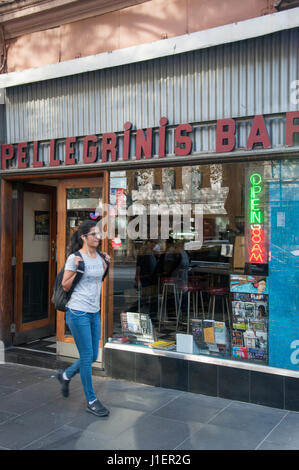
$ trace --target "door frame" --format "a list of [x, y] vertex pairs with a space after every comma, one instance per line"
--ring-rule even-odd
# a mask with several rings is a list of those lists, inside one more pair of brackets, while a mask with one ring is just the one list
[[[11, 325], [13, 321], [13, 281], [12, 256], [13, 218], [17, 216], [13, 214], [13, 206], [12, 187], [13, 183], [24, 182], [31, 180], [45, 180], [57, 179], [55, 180], [89, 178], [103, 176], [103, 203], [109, 203], [109, 170], [100, 170], [88, 169], [72, 170], [68, 169], [68, 171], [60, 172], [50, 171], [49, 173], [36, 171], [17, 174], [10, 174], [2, 175], [0, 179], [0, 192], [1, 196], [0, 203], [0, 292], [0, 322], [1, 336], [5, 346], [10, 346], [12, 342]], [[102, 349], [109, 335], [111, 336], [113, 329], [113, 295], [108, 295], [108, 291], [113, 285], [113, 251], [108, 240], [104, 240], [102, 246], [102, 250], [108, 253], [111, 257], [110, 269], [109, 270], [110, 276], [107, 276], [104, 281], [101, 300], [102, 322], [100, 346]], [[59, 251], [57, 246], [57, 255], [59, 255]], [[57, 312], [57, 319], [60, 313]]]
[[[13, 339], [13, 344], [19, 344], [29, 340], [37, 335], [32, 332], [39, 329], [39, 334], [50, 335], [55, 333], [55, 312], [54, 307], [51, 301], [51, 293], [56, 273], [56, 259], [55, 255], [56, 247], [57, 220], [56, 205], [56, 187], [36, 184], [24, 183], [17, 189], [17, 211], [15, 249], [16, 264], [15, 268], [14, 301], [14, 314], [15, 333]], [[34, 192], [49, 195], [50, 203], [49, 211], [50, 213], [50, 218], [48, 252], [49, 265], [48, 270], [48, 317], [43, 319], [25, 323], [22, 322], [23, 306], [23, 225], [24, 221], [23, 217], [24, 207], [24, 192]]]
[[[57, 200], [57, 210], [58, 214], [57, 225], [57, 272], [59, 272], [64, 266], [66, 259], [66, 219], [67, 215], [66, 198], [66, 188], [75, 188], [96, 186], [102, 188], [102, 201], [105, 202], [105, 181], [104, 174], [99, 174], [97, 178], [91, 177], [87, 178], [85, 177], [66, 179], [58, 183]], [[57, 311], [57, 342], [74, 344], [74, 340], [72, 336], [65, 334], [65, 314], [61, 311]], [[103, 288], [103, 295], [101, 297], [101, 311], [105, 313], [101, 317], [101, 332], [100, 349], [103, 345], [103, 335], [106, 323], [105, 318], [107, 296], [104, 293], [106, 290], [106, 283], [104, 280]], [[102, 240], [101, 251], [107, 251], [107, 240]]]
[[12, 258], [13, 219], [12, 208], [12, 184], [1, 177], [0, 185], [1, 189], [0, 190], [0, 325], [1, 339], [4, 343], [5, 346], [10, 346], [12, 341], [11, 337], [12, 309], [13, 309]]

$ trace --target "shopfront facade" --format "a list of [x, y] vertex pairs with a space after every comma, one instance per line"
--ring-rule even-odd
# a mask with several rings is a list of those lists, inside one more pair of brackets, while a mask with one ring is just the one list
[[22, 344], [34, 339], [53, 335], [57, 336], [57, 356], [76, 357], [76, 348], [64, 321], [64, 312], [55, 312], [50, 299], [56, 273], [64, 264], [70, 236], [84, 217], [99, 221], [102, 233], [102, 249], [112, 256], [111, 272], [102, 289], [102, 333], [99, 360], [107, 375], [149, 384], [289, 409], [299, 410], [299, 322], [298, 318], [299, 202], [299, 167], [298, 28], [261, 37], [116, 67], [7, 88], [3, 116], [6, 127], [5, 143], [2, 147], [1, 183], [1, 292], [2, 336], [6, 344]]

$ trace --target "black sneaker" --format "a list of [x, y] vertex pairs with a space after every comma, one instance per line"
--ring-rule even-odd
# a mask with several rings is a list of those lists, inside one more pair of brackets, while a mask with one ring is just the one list
[[64, 397], [68, 397], [69, 395], [69, 386], [70, 380], [65, 380], [63, 377], [63, 370], [59, 370], [56, 376], [58, 380], [61, 384], [61, 392]]
[[87, 405], [87, 407], [86, 411], [87, 411], [99, 417], [107, 417], [109, 414], [110, 413], [108, 409], [105, 408], [99, 400], [96, 400], [94, 403], [90, 404]]

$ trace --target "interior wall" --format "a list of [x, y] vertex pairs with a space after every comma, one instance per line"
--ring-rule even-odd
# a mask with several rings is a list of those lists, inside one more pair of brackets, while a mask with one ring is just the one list
[[49, 197], [47, 194], [24, 192], [24, 210], [23, 243], [23, 262], [41, 262], [48, 261], [49, 253], [49, 240], [43, 240], [35, 239], [35, 224], [34, 215], [35, 211], [49, 211]]

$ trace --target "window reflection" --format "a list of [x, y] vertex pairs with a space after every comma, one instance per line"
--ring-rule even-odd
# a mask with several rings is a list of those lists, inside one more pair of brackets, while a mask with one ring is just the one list
[[[141, 328], [135, 328], [135, 336], [127, 329], [128, 313], [130, 321], [151, 322], [146, 331], [155, 331], [155, 340], [164, 341], [174, 350], [196, 354], [206, 354], [241, 360], [250, 360], [275, 366], [281, 363], [281, 356], [271, 347], [271, 342], [281, 349], [282, 339], [278, 318], [282, 315], [282, 297], [287, 306], [286, 313], [290, 326], [299, 323], [293, 317], [296, 307], [296, 287], [299, 255], [298, 234], [298, 165], [293, 162], [254, 162], [249, 164], [238, 163], [189, 166], [173, 168], [141, 169], [137, 171], [114, 172], [110, 174], [110, 201], [115, 210], [115, 236], [121, 238], [121, 246], [113, 251], [114, 260], [113, 289], [110, 293], [114, 319], [113, 334], [115, 341], [125, 342], [127, 336], [130, 344], [143, 344]], [[250, 230], [249, 203], [254, 210], [258, 207], [263, 215], [264, 242], [253, 248], [264, 250], [263, 256], [256, 256], [264, 261], [264, 266], [248, 263], [248, 246]], [[253, 173], [261, 175], [264, 188], [258, 198], [250, 197], [250, 177]], [[180, 349], [178, 334], [191, 335], [193, 339], [189, 350]], [[127, 235], [131, 223], [135, 223], [135, 238]], [[282, 290], [284, 276], [289, 278], [289, 289]], [[266, 286], [264, 292], [259, 294], [257, 286], [264, 281]], [[285, 362], [289, 361], [289, 348], [285, 345]], [[291, 268], [288, 273], [287, 262]]]
[[[235, 239], [239, 238], [237, 259], [235, 263], [243, 273], [244, 269], [244, 243], [240, 242], [244, 236], [244, 205], [242, 198], [244, 179], [244, 169], [242, 165], [234, 165], [233, 171], [225, 165], [150, 169], [111, 173], [110, 182], [110, 203], [115, 209], [115, 236], [121, 235], [121, 247], [114, 250], [113, 298], [114, 324], [114, 336], [122, 333], [120, 318], [120, 312], [140, 312], [148, 314], [156, 330], [157, 338], [173, 340], [178, 331], [190, 331], [192, 317], [204, 318], [203, 310], [208, 310], [209, 297], [203, 289], [214, 288], [229, 289], [229, 274], [234, 265], [233, 260], [233, 247]], [[125, 226], [129, 225], [134, 216], [124, 218], [120, 216], [121, 208], [137, 207], [142, 205], [145, 215], [144, 222], [140, 236], [133, 240], [124, 235]], [[218, 315], [221, 320], [228, 321], [228, 309], [223, 310], [221, 299], [215, 298], [214, 318]], [[196, 231], [196, 206], [202, 207], [202, 235]], [[211, 314], [214, 306], [210, 303]]]

